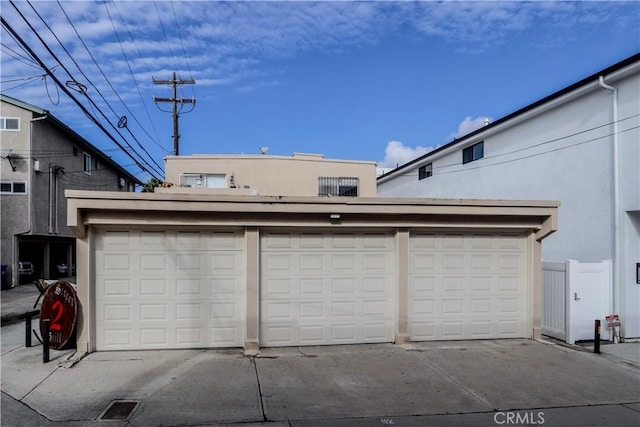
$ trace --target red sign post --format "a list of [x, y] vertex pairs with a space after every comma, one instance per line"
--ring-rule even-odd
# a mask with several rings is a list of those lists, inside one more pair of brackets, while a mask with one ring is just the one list
[[609, 315], [605, 316], [605, 319], [607, 323], [607, 327], [609, 328], [616, 327], [620, 327], [620, 322], [619, 315], [617, 314], [612, 314], [614, 315]]
[[66, 282], [56, 282], [48, 287], [45, 292], [40, 311], [40, 330], [44, 339], [44, 320], [49, 319], [49, 347], [55, 349], [62, 349], [67, 343], [73, 334], [76, 322], [77, 314], [77, 297], [76, 292], [72, 285]]

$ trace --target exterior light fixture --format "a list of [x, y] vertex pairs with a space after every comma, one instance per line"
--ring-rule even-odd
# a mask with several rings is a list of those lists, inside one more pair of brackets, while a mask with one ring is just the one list
[[331, 215], [330, 213], [330, 219], [333, 220], [339, 220], [341, 217], [341, 215], [336, 213], [332, 213]]

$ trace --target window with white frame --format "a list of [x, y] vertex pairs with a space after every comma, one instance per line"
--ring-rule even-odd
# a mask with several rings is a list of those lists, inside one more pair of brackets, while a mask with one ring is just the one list
[[189, 173], [185, 174], [180, 177], [180, 186], [183, 187], [206, 188], [227, 188], [226, 174], [196, 174]]
[[92, 165], [91, 159], [91, 155], [87, 154], [88, 153], [83, 153], [83, 170], [86, 174], [91, 175]]
[[357, 197], [359, 188], [359, 178], [355, 177], [318, 177], [318, 196], [334, 196]]
[[483, 141], [482, 141], [470, 146], [463, 149], [463, 164], [465, 164], [473, 161], [478, 160], [484, 157], [484, 145]]
[[19, 131], [20, 129], [20, 118], [0, 117], [0, 130], [9, 131]]
[[0, 193], [5, 194], [27, 194], [27, 185], [25, 181], [2, 181], [0, 184]]
[[432, 165], [430, 162], [429, 164], [419, 167], [418, 172], [418, 179], [421, 180], [429, 177], [432, 176]]

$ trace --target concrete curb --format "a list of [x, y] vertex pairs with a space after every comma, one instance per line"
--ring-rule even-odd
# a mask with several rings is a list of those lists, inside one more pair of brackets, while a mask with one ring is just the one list
[[25, 312], [21, 313], [13, 313], [3, 314], [1, 317], [1, 326], [4, 326], [16, 323], [26, 318], [29, 314], [33, 317], [39, 316], [40, 310], [36, 309]]

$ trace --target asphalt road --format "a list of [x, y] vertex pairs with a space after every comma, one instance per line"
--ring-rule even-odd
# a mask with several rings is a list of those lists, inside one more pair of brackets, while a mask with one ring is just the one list
[[[90, 354], [72, 367], [65, 361], [74, 351], [53, 352], [50, 364], [42, 364], [41, 347], [24, 348], [24, 324], [14, 324], [2, 328], [2, 426], [34, 426], [49, 425], [82, 426], [240, 425], [247, 426], [488, 426], [511, 425], [581, 426], [640, 426], [640, 367], [622, 359], [529, 340], [504, 340], [416, 343], [402, 347], [389, 344], [263, 349], [258, 357], [246, 357], [239, 349], [105, 352]], [[99, 421], [111, 403], [122, 400], [137, 402], [127, 421]]]

